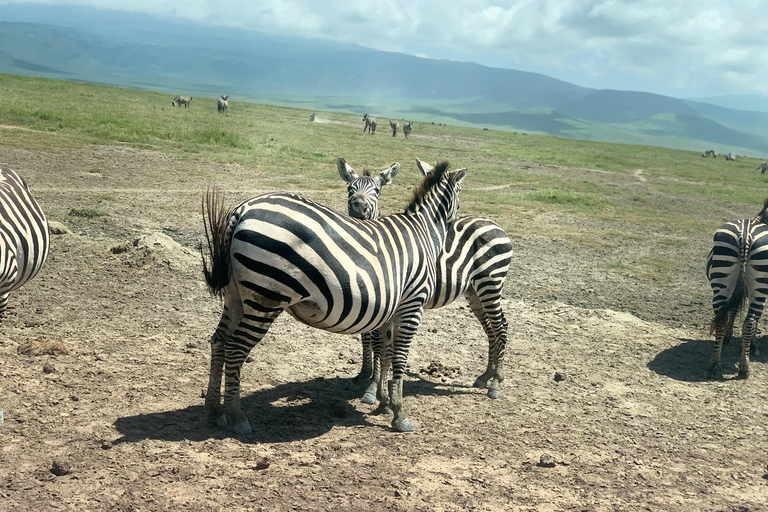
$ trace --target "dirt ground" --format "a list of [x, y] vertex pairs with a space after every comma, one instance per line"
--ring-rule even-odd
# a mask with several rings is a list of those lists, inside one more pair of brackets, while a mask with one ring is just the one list
[[[245, 196], [258, 192], [257, 175], [239, 167], [179, 162], [151, 151], [109, 146], [73, 150], [29, 151], [0, 146], [0, 161], [22, 173], [50, 219], [67, 225], [69, 233], [53, 235], [51, 255], [41, 274], [13, 296], [0, 336], [0, 394], [6, 421], [0, 424], [0, 510], [211, 511], [215, 510], [590, 511], [686, 511], [743, 512], [768, 511], [767, 431], [768, 344], [754, 362], [749, 380], [735, 379], [740, 340], [724, 348], [724, 380], [705, 380], [705, 366], [711, 350], [709, 291], [702, 272], [711, 232], [662, 247], [627, 241], [625, 257], [639, 257], [663, 250], [680, 254], [680, 273], [670, 282], [654, 284], [608, 268], [617, 259], [616, 250], [601, 250], [546, 236], [546, 225], [570, 222], [566, 217], [537, 216], [542, 236], [514, 239], [516, 255], [506, 285], [504, 305], [510, 328], [501, 398], [494, 401], [470, 385], [485, 366], [487, 343], [478, 324], [463, 301], [426, 314], [411, 350], [405, 402], [415, 433], [393, 433], [388, 417], [369, 414], [374, 407], [358, 402], [362, 391], [344, 389], [360, 365], [359, 339], [316, 331], [283, 315], [243, 370], [243, 403], [255, 432], [246, 438], [208, 424], [201, 391], [207, 386], [208, 342], [221, 312], [221, 304], [206, 293], [195, 248], [201, 238], [200, 193], [212, 180]], [[660, 209], [685, 208], [714, 222], [749, 214], [693, 200], [656, 194], [646, 198]], [[624, 187], [636, 186], [640, 177], [510, 162], [531, 172], [580, 173]], [[313, 194], [341, 208], [346, 196], [340, 186], [338, 196]]]

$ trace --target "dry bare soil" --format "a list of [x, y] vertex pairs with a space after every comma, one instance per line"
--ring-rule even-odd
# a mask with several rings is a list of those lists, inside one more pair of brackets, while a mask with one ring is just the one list
[[[485, 366], [487, 342], [465, 303], [427, 312], [411, 351], [405, 404], [417, 431], [406, 435], [390, 431], [390, 417], [370, 415], [373, 407], [359, 403], [360, 390], [345, 390], [345, 382], [360, 368], [359, 338], [333, 335], [306, 327], [285, 315], [253, 353], [243, 372], [244, 407], [255, 430], [243, 438], [208, 424], [201, 394], [207, 383], [208, 341], [219, 319], [221, 304], [206, 293], [195, 248], [201, 238], [200, 193], [213, 181], [231, 191], [230, 203], [259, 192], [257, 172], [237, 166], [177, 162], [155, 152], [112, 146], [95, 146], [76, 150], [29, 151], [0, 146], [0, 161], [23, 173], [50, 219], [66, 223], [71, 233], [54, 235], [49, 260], [40, 275], [11, 298], [12, 307], [0, 332], [0, 392], [6, 421], [0, 425], [0, 510], [205, 511], [209, 510], [600, 511], [672, 511], [755, 512], [768, 510], [766, 356], [755, 357], [749, 380], [735, 380], [740, 340], [725, 347], [723, 381], [704, 379], [711, 341], [707, 328], [711, 306], [702, 267], [711, 233], [663, 247], [627, 241], [627, 257], [669, 250], [679, 254], [679, 275], [661, 285], [608, 269], [615, 253], [547, 237], [547, 224], [568, 219], [539, 217], [540, 237], [514, 239], [516, 252], [503, 303], [511, 326], [501, 398], [494, 401], [470, 385]], [[684, 208], [717, 224], [735, 212], [712, 209], [708, 203], [654, 195], [659, 209]], [[307, 194], [342, 208], [345, 195], [340, 183], [338, 194], [308, 190]], [[625, 188], [637, 185], [636, 177], [602, 172], [599, 178]], [[530, 166], [532, 172], [592, 172], [582, 169]]]

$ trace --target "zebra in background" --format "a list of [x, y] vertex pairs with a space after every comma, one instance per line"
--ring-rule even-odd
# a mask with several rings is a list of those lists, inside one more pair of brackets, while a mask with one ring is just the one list
[[[489, 347], [487, 369], [474, 382], [474, 387], [485, 388], [491, 383], [487, 393], [490, 398], [499, 398], [500, 385], [504, 378], [502, 366], [507, 337], [508, 325], [501, 306], [502, 289], [511, 261], [513, 251], [510, 239], [503, 229], [491, 220], [476, 216], [459, 217], [448, 224], [445, 242], [438, 257], [437, 278], [433, 294], [425, 303], [425, 309], [435, 309], [448, 305], [462, 295], [468, 300], [471, 310], [480, 322], [488, 338]], [[372, 178], [368, 175], [358, 176], [343, 158], [338, 158], [337, 165], [339, 174], [348, 185], [348, 212], [350, 216], [361, 219], [377, 219], [377, 203], [383, 184], [389, 184], [396, 175], [389, 169], [376, 178]], [[372, 377], [371, 384], [362, 398], [363, 403], [374, 403], [381, 367], [379, 363], [380, 341], [378, 332], [362, 334], [363, 356], [363, 367], [358, 375], [351, 380], [355, 384]], [[434, 168], [416, 158], [417, 166], [424, 177], [434, 173]]]
[[[7, 167], [0, 165], [0, 325], [2, 324], [10, 293], [16, 290], [38, 274], [46, 260], [50, 246], [50, 237], [47, 220], [42, 210], [30, 193], [26, 182], [16, 173]], [[3, 421], [2, 405], [0, 403], [0, 422]]]
[[[738, 374], [740, 378], [747, 378], [749, 374], [749, 354], [752, 340], [755, 336], [758, 322], [762, 314], [768, 290], [768, 200], [767, 198], [760, 213], [753, 218], [726, 223], [715, 232], [713, 247], [707, 259], [706, 274], [713, 292], [714, 318], [710, 327], [710, 334], [714, 333], [716, 337], [715, 349], [711, 358], [708, 373], [709, 378], [717, 378], [720, 374], [722, 344], [730, 340], [736, 315], [744, 304], [748, 303], [748, 311], [742, 327], [742, 351]], [[753, 346], [755, 355], [759, 355], [758, 347]]]
[[364, 130], [362, 131], [365, 133], [367, 129], [370, 134], [374, 134], [376, 129], [377, 123], [376, 118], [371, 117], [365, 112], [363, 119], [365, 122]]
[[404, 137], [407, 139], [409, 135], [412, 130], [413, 122], [409, 122], [404, 124], [403, 129]]
[[716, 159], [717, 158], [717, 154], [714, 150], [710, 149], [702, 153], [702, 157], [707, 158], [710, 156], [711, 156]]
[[[434, 174], [422, 181], [404, 214], [392, 215], [373, 221], [362, 221], [348, 217], [298, 195], [289, 193], [266, 193], [247, 200], [228, 212], [224, 210], [223, 199], [216, 191], [206, 193], [203, 202], [203, 214], [209, 257], [203, 256], [203, 269], [206, 282], [211, 292], [224, 298], [224, 311], [211, 341], [211, 366], [206, 405], [217, 424], [225, 425], [229, 414], [236, 434], [250, 434], [252, 430], [240, 402], [240, 374], [243, 363], [251, 349], [263, 338], [276, 318], [284, 311], [305, 324], [336, 333], [355, 334], [392, 326], [392, 349], [383, 353], [381, 365], [386, 368], [393, 365], [393, 379], [390, 395], [383, 373], [378, 395], [384, 407], [387, 403], [394, 414], [392, 425], [398, 431], [414, 430], [403, 409], [403, 380], [411, 341], [420, 323], [424, 304], [434, 293], [437, 257], [446, 235], [446, 226], [457, 214], [460, 187], [467, 169], [448, 173], [448, 163], [437, 165]], [[225, 376], [224, 405], [221, 409], [221, 386], [222, 372]]]
[[389, 121], [389, 123], [391, 127], [393, 135], [393, 137], [396, 137], [397, 136], [397, 132], [399, 128], [399, 122], [395, 121], [394, 123], [391, 121]]
[[316, 116], [316, 115], [314, 112], [310, 115], [309, 120], [311, 122], [315, 122]]
[[178, 106], [183, 105], [187, 108], [191, 105], [190, 104], [192, 97], [186, 96], [177, 96], [172, 102], [172, 106], [174, 107]]
[[734, 156], [729, 152], [729, 153], [725, 155], [725, 160], [728, 161], [736, 161], [736, 157]]
[[221, 95], [219, 99], [218, 100], [218, 113], [224, 113], [227, 111], [228, 107], [228, 101], [229, 95]]
[[768, 169], [768, 162], [762, 162], [758, 168], [755, 170], [759, 170], [761, 171], [761, 175], [765, 174], [765, 173]]

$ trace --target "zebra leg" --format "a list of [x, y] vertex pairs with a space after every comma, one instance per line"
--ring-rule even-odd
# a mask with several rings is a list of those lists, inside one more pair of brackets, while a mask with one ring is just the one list
[[253, 431], [241, 406], [240, 391], [240, 376], [242, 366], [251, 349], [263, 339], [274, 321], [284, 309], [283, 307], [270, 307], [264, 306], [255, 301], [245, 301], [244, 305], [247, 309], [243, 315], [234, 332], [226, 342], [224, 347], [225, 363], [225, 385], [224, 408], [225, 413], [232, 418], [232, 427], [235, 433], [242, 435], [250, 435]]
[[727, 332], [727, 325], [728, 319], [727, 316], [723, 318], [715, 321], [715, 334], [716, 338], [715, 343], [715, 348], [710, 360], [708, 372], [708, 378], [713, 379], [721, 377], [721, 357], [723, 342]]
[[0, 325], [2, 325], [5, 314], [7, 307], [9, 295], [9, 293], [5, 293], [0, 295]]
[[371, 378], [373, 371], [373, 357], [372, 340], [373, 332], [361, 334], [362, 349], [363, 357], [362, 367], [358, 375], [347, 381], [344, 388], [348, 390], [358, 386], [362, 382]]
[[480, 322], [488, 338], [488, 363], [485, 372], [476, 379], [473, 386], [480, 388], [488, 388], [487, 397], [494, 399], [498, 398], [500, 393], [500, 385], [504, 378], [501, 364], [503, 359], [506, 344], [508, 325], [501, 307], [501, 286], [495, 286], [482, 292], [485, 300], [481, 300], [478, 293], [474, 287], [470, 287], [465, 294], [471, 309]]
[[731, 310], [728, 315], [728, 321], [726, 327], [723, 343], [728, 344], [732, 336], [733, 331], [733, 327], [737, 313], [737, 310]]
[[375, 403], [375, 399], [379, 399], [379, 405], [371, 414], [387, 414], [392, 412], [389, 403], [390, 398], [389, 373], [392, 362], [393, 355], [392, 332], [391, 326], [380, 332], [380, 340], [375, 354], [377, 375], [374, 380], [376, 386], [371, 385], [362, 399], [371, 398], [366, 403]]
[[[411, 341], [417, 330], [421, 320], [423, 309], [423, 304], [410, 304], [394, 321], [392, 366], [393, 372], [391, 391], [389, 403], [393, 413], [392, 427], [398, 432], [409, 432], [415, 430], [404, 412], [403, 403], [403, 379], [407, 365], [408, 354]], [[382, 366], [386, 363], [383, 357]]]
[[209, 423], [224, 426], [228, 423], [221, 405], [221, 385], [225, 355], [225, 345], [228, 340], [243, 317], [243, 309], [236, 285], [231, 283], [225, 290], [225, 301], [223, 313], [216, 330], [211, 338], [211, 364], [208, 388], [206, 395], [205, 405], [209, 412]]
[[[381, 388], [380, 383], [382, 372], [382, 338], [388, 348], [391, 344], [391, 327], [386, 326], [383, 333], [377, 329], [368, 334], [371, 335], [372, 371], [371, 380], [365, 392], [361, 398], [361, 403], [371, 404], [375, 403]], [[389, 362], [386, 369], [383, 373], [385, 378], [388, 376]]]
[[757, 302], [753, 302], [742, 326], [742, 351], [739, 365], [738, 378], [748, 379], [750, 371], [749, 365], [750, 351], [750, 346], [756, 332], [758, 322], [762, 312], [763, 303]]

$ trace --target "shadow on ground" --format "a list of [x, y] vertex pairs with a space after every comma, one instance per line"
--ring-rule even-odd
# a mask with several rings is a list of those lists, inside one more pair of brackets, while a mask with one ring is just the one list
[[[375, 407], [358, 402], [364, 389], [344, 390], [347, 379], [338, 378], [330, 379], [320, 378], [303, 382], [289, 383], [256, 392], [242, 398], [242, 405], [250, 421], [253, 431], [253, 435], [242, 437], [245, 442], [260, 443], [288, 442], [319, 437], [335, 426], [367, 425], [373, 428], [378, 428], [366, 419]], [[208, 422], [208, 413], [204, 405], [192, 405], [183, 409], [119, 418], [114, 424], [122, 436], [113, 444], [138, 442], [147, 439], [153, 439], [169, 441], [219, 439], [237, 436], [227, 427], [210, 426]], [[412, 380], [405, 381], [406, 408], [408, 395], [450, 395], [483, 393], [483, 391], [466, 386], [437, 384], [423, 379]]]
[[[707, 374], [710, 358], [714, 349], [714, 343], [713, 339], [699, 340], [680, 338], [682, 343], [661, 352], [647, 365], [649, 369], [660, 375], [666, 376], [682, 382], [701, 382], [708, 381]], [[722, 362], [723, 379], [737, 378], [738, 370], [738, 364], [741, 354], [741, 338], [733, 337], [729, 343], [723, 346], [721, 362]], [[756, 340], [761, 352], [759, 356], [752, 355], [750, 361], [763, 363], [768, 362], [768, 345], [764, 336]]]

